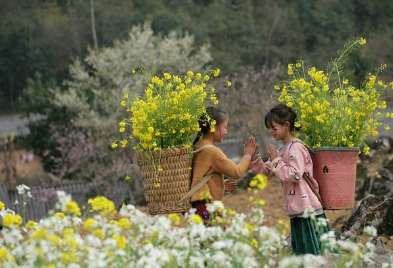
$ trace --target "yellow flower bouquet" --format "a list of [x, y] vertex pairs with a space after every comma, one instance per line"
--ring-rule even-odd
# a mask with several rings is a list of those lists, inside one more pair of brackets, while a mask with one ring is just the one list
[[[121, 103], [131, 114], [130, 118], [123, 119], [119, 124], [119, 132], [125, 132], [127, 127], [131, 127], [132, 131], [131, 135], [122, 140], [115, 141], [112, 145], [115, 149], [119, 144], [123, 147], [127, 146], [129, 139], [136, 138], [137, 142], [133, 148], [140, 151], [159, 151], [163, 149], [171, 149], [175, 147], [179, 147], [190, 148], [197, 132], [200, 130], [199, 125], [200, 116], [206, 112], [206, 106], [210, 104], [219, 104], [213, 86], [208, 88], [207, 84], [212, 76], [216, 77], [221, 73], [219, 69], [206, 71], [202, 74], [189, 71], [182, 77], [168, 73], [163, 73], [163, 77], [153, 76], [144, 68], [141, 66], [132, 72], [140, 71], [149, 82], [143, 97], [132, 98], [130, 93], [124, 92], [124, 99]], [[206, 121], [211, 121], [210, 117], [206, 116]], [[211, 122], [213, 127], [216, 122]]]
[[288, 65], [288, 71], [289, 79], [276, 86], [280, 93], [278, 100], [290, 107], [297, 113], [295, 128], [299, 130], [295, 134], [302, 139], [307, 146], [312, 149], [313, 175], [318, 182], [320, 195], [326, 209], [351, 209], [354, 205], [355, 195], [356, 173], [357, 160], [360, 149], [367, 155], [370, 149], [366, 142], [366, 137], [378, 135], [377, 127], [384, 126], [387, 131], [390, 127], [382, 122], [383, 117], [393, 117], [393, 114], [381, 112], [388, 106], [383, 99], [383, 95], [393, 84], [387, 84], [378, 79], [378, 75], [387, 65], [383, 65], [377, 69], [375, 74], [369, 74], [360, 86], [354, 86], [345, 75], [343, 66], [348, 56], [353, 50], [367, 43], [364, 38], [359, 38], [345, 45], [336, 58], [329, 63], [326, 72], [312, 67], [307, 67], [302, 59]]
[[378, 75], [387, 65], [382, 65], [374, 74], [370, 74], [359, 87], [352, 85], [348, 79], [344, 76], [343, 65], [351, 51], [367, 43], [364, 38], [359, 38], [345, 45], [338, 55], [328, 66], [326, 72], [314, 68], [305, 66], [305, 62], [301, 60], [288, 64], [288, 74], [290, 78], [275, 87], [280, 93], [278, 100], [293, 108], [298, 117], [294, 127], [301, 127], [297, 135], [302, 137], [305, 143], [311, 148], [316, 148], [324, 146], [341, 147], [362, 147], [365, 154], [369, 153], [369, 146], [365, 143], [366, 137], [378, 135], [377, 127], [383, 126], [389, 131], [389, 126], [380, 122], [383, 117], [393, 118], [393, 114], [381, 112], [387, 107], [386, 103], [382, 98], [384, 92], [389, 88], [393, 87], [393, 83], [387, 84], [378, 79]]
[[123, 139], [113, 142], [112, 147], [116, 148], [119, 144], [124, 148], [131, 143], [136, 154], [136, 158], [141, 171], [147, 204], [151, 215], [159, 214], [178, 213], [187, 211], [191, 207], [190, 202], [178, 203], [187, 193], [190, 189], [191, 179], [192, 145], [197, 133], [200, 129], [200, 124], [209, 124], [214, 129], [215, 122], [206, 112], [206, 106], [211, 105], [217, 105], [218, 102], [214, 87], [210, 84], [214, 77], [219, 76], [220, 70], [209, 70], [202, 73], [194, 73], [189, 70], [183, 77], [164, 72], [161, 77], [151, 75], [144, 67], [140, 66], [132, 72], [141, 72], [148, 82], [144, 96], [132, 97], [130, 93], [125, 92], [121, 104], [131, 115], [119, 122], [119, 132], [126, 132], [127, 128], [132, 129], [132, 134], [127, 136]]

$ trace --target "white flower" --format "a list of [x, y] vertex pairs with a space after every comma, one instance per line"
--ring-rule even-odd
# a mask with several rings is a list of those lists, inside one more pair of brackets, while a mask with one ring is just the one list
[[327, 247], [332, 249], [337, 247], [337, 240], [336, 240], [334, 231], [330, 231], [327, 233], [322, 234], [321, 238], [321, 242], [325, 244]]
[[377, 236], [377, 229], [373, 226], [366, 226], [363, 231], [364, 231], [364, 233], [370, 236], [375, 237]]
[[303, 256], [303, 267], [323, 267], [327, 264], [325, 258], [322, 257], [324, 256], [319, 256], [308, 254], [307, 254]]
[[315, 212], [313, 208], [307, 208], [304, 212], [302, 216], [303, 218], [307, 218], [311, 217], [313, 220], [315, 217]]
[[200, 256], [191, 256], [190, 259], [189, 263], [191, 267], [195, 267], [204, 268], [205, 266], [204, 262], [204, 258]]
[[241, 264], [242, 262], [242, 267], [246, 267], [250, 268], [255, 267], [260, 267], [255, 258], [253, 258], [249, 256], [245, 256], [242, 261]]
[[7, 244], [14, 245], [18, 245], [23, 239], [23, 237], [20, 231], [20, 230], [12, 228], [10, 229], [6, 229], [2, 231], [3, 236], [1, 240], [0, 240], [2, 244], [6, 245]]
[[230, 226], [226, 229], [226, 233], [230, 233], [234, 238], [239, 237], [240, 237], [240, 234], [242, 234], [244, 230], [245, 221], [246, 215], [242, 213], [240, 214], [236, 214], [233, 219], [232, 222], [231, 226]]
[[63, 191], [57, 191], [56, 193], [58, 198], [58, 202], [55, 204], [55, 208], [59, 210], [64, 211], [66, 203], [72, 201], [72, 196]]
[[338, 240], [337, 242], [341, 250], [348, 251], [352, 253], [356, 253], [361, 251], [361, 247], [360, 244], [357, 244], [353, 242], [349, 241]]
[[210, 261], [212, 262], [212, 266], [215, 267], [224, 267], [222, 268], [232, 267], [230, 259], [231, 256], [226, 255], [224, 252], [220, 251], [217, 252], [216, 251], [212, 257], [211, 257]]
[[15, 212], [13, 210], [6, 208], [8, 209], [2, 210], [0, 210], [0, 217], [4, 217], [6, 214], [10, 214], [15, 215]]
[[257, 225], [262, 225], [264, 218], [264, 213], [262, 209], [253, 207], [251, 210], [252, 211], [252, 215], [250, 219], [252, 223], [255, 223]]
[[393, 268], [393, 254], [390, 258], [390, 262], [388, 263], [384, 263], [382, 264], [382, 268]]
[[253, 250], [250, 245], [240, 242], [236, 241], [232, 248], [233, 248], [234, 253], [235, 252], [237, 253], [233, 255], [236, 260], [241, 262], [242, 260], [245, 256], [250, 256], [250, 258], [253, 254]]
[[214, 242], [211, 246], [214, 250], [220, 250], [225, 248], [226, 247], [226, 243], [223, 241], [218, 241]]
[[365, 246], [366, 246], [366, 251], [365, 249], [362, 255], [362, 258], [364, 262], [370, 265], [374, 264], [374, 258], [373, 260], [375, 249], [375, 245], [373, 243], [369, 242], [367, 242]]
[[214, 201], [213, 203], [209, 203], [206, 207], [207, 211], [211, 213], [218, 211], [219, 212], [223, 212], [225, 207], [224, 206], [224, 205], [222, 201]]
[[328, 219], [322, 218], [318, 218], [317, 221], [317, 226], [319, 227], [323, 226], [321, 227], [326, 227], [328, 224]]
[[280, 259], [279, 268], [296, 267], [301, 267], [302, 263], [302, 262], [301, 258], [293, 256], [289, 256], [291, 257], [283, 258], [281, 261]]
[[25, 190], [30, 190], [30, 187], [27, 186], [23, 184], [16, 186], [16, 188], [18, 192], [19, 195], [21, 195], [25, 193]]
[[279, 266], [280, 268], [305, 267], [315, 267], [315, 268], [319, 267], [323, 267], [327, 264], [326, 263], [325, 259], [321, 256], [317, 256], [310, 254], [305, 254], [307, 255], [293, 256], [285, 258], [280, 261]]

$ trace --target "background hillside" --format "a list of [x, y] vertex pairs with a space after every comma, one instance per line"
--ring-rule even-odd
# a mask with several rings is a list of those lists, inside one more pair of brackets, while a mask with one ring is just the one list
[[369, 45], [366, 50], [354, 55], [350, 61], [352, 75], [359, 78], [371, 71], [381, 64], [387, 63], [389, 69], [386, 74], [392, 73], [393, 53], [393, 16], [393, 7], [389, 0], [375, 1], [362, 0], [358, 1], [321, 0], [317, 1], [295, 0], [266, 0], [252, 1], [230, 0], [140, 0], [124, 1], [102, 0], [98, 1], [62, 0], [36, 0], [14, 1], [1, 0], [0, 18], [0, 113], [19, 111], [22, 105], [18, 100], [27, 84], [27, 79], [35, 77], [35, 73], [41, 73], [43, 81], [47, 82], [52, 80], [61, 86], [63, 81], [69, 77], [69, 66], [73, 59], [85, 57], [90, 49], [112, 46], [115, 40], [126, 39], [132, 26], [150, 21], [155, 34], [166, 35], [174, 29], [194, 36], [196, 45], [209, 44], [212, 57], [211, 66], [220, 68], [225, 75], [244, 74], [246, 67], [252, 67], [259, 71], [264, 65], [270, 68], [280, 62], [284, 67], [289, 62], [299, 58], [307, 59], [320, 68], [325, 66], [334, 52], [350, 39], [356, 36], [365, 37]]

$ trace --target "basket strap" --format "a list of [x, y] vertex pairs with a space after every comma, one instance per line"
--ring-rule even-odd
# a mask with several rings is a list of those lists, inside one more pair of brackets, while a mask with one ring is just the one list
[[214, 172], [203, 177], [203, 179], [194, 186], [186, 195], [181, 198], [177, 204], [177, 205], [181, 205], [185, 200], [189, 198], [201, 188], [212, 176]]
[[[212, 176], [214, 172], [203, 177], [201, 181], [196, 184], [186, 195], [181, 198], [177, 204], [177, 205], [181, 205], [185, 200], [189, 198], [201, 188]], [[215, 147], [214, 145], [206, 145], [196, 150], [192, 151], [192, 153], [200, 152], [201, 151], [208, 148]]]
[[196, 153], [201, 151], [205, 149], [215, 147], [214, 145], [206, 145], [204, 146], [203, 146], [200, 148], [196, 150], [192, 151], [192, 153]]
[[314, 194], [318, 199], [322, 206], [325, 207], [325, 206], [322, 200], [320, 195], [316, 190], [315, 186], [311, 181], [309, 177], [306, 173], [303, 173], [303, 177], [311, 189]]

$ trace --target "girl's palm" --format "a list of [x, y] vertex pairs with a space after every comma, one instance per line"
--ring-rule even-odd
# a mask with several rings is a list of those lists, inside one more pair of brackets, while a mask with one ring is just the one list
[[275, 145], [270, 144], [268, 153], [270, 157], [271, 160], [273, 160], [278, 157], [278, 153], [275, 147], [273, 146]]

